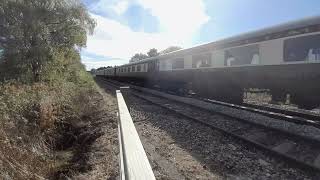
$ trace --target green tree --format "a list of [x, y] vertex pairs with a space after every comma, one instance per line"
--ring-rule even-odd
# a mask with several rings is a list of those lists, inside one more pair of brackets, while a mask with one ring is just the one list
[[175, 46], [171, 46], [166, 49], [160, 52], [160, 55], [167, 54], [168, 53], [182, 49], [181, 47]]
[[159, 55], [158, 51], [156, 50], [158, 49], [153, 48], [149, 50], [147, 54], [148, 54], [149, 57], [154, 57]]
[[[80, 66], [80, 59], [79, 52], [83, 46], [85, 48], [88, 33], [92, 33], [96, 24], [89, 14], [85, 7], [80, 0], [0, 0], [0, 49], [3, 49], [2, 62], [0, 66], [4, 66], [7, 72], [11, 72], [10, 77], [14, 74], [24, 77], [30, 77], [30, 81], [40, 81], [44, 70], [52, 69], [44, 66], [48, 65], [60, 65], [61, 71], [67, 65], [76, 65]], [[78, 61], [76, 62], [64, 62], [68, 57], [70, 61]]]
[[130, 61], [130, 63], [140, 61], [144, 59], [148, 58], [148, 55], [146, 55], [142, 53], [137, 53], [130, 59], [129, 63]]

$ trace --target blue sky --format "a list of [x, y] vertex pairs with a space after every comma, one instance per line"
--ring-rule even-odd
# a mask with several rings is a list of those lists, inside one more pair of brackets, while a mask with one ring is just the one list
[[93, 36], [88, 37], [87, 48], [82, 51], [82, 61], [88, 69], [111, 65], [119, 65], [128, 62], [129, 58], [135, 53], [140, 52], [146, 53], [150, 48], [156, 48], [162, 50], [171, 45], [180, 46], [185, 48], [250, 31], [306, 17], [320, 15], [320, 0], [270, 0], [266, 1], [258, 0], [154, 0], [83, 0], [92, 15], [96, 20], [98, 25]]

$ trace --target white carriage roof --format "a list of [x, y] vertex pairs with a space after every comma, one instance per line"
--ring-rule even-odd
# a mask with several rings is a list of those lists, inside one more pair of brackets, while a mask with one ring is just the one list
[[179, 50], [162, 55], [155, 57], [145, 59], [137, 62], [125, 64], [124, 66], [138, 64], [146, 62], [150, 60], [157, 59], [163, 57], [174, 55], [178, 53], [182, 53], [193, 49], [198, 49], [209, 47], [215, 45], [228, 43], [238, 41], [244, 40], [257, 37], [264, 36], [266, 35], [275, 33], [289, 30], [294, 29], [320, 24], [320, 16], [316, 16], [312, 17], [304, 18], [303, 19], [292, 21], [274, 26], [271, 27], [245, 33], [235, 36], [228, 38], [221, 39], [216, 41], [202, 44], [192, 47], [184, 49]]

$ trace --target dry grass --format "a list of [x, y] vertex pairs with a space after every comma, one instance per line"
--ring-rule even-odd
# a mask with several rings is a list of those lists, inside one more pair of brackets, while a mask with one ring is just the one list
[[40, 85], [28, 86], [9, 83], [0, 87], [0, 126], [0, 162], [1, 166], [0, 175], [3, 179], [41, 179], [54, 168], [54, 162], [50, 155], [50, 150], [45, 139], [43, 126], [42, 128], [39, 124], [49, 124], [45, 121], [52, 121], [47, 119], [43, 119], [45, 112], [39, 111], [40, 106], [43, 110], [45, 107], [39, 102], [40, 94], [33, 92], [41, 92], [45, 91], [44, 87]]
[[0, 179], [61, 179], [62, 175], [70, 177], [77, 174], [82, 171], [90, 170], [90, 167], [82, 168], [87, 165], [85, 161], [78, 167], [74, 164], [79, 163], [76, 157], [89, 150], [91, 143], [103, 134], [92, 128], [92, 117], [96, 111], [98, 98], [103, 99], [94, 87], [80, 87], [72, 83], [63, 83], [58, 86], [51, 86], [43, 83], [41, 84], [25, 85], [17, 83], [7, 83], [0, 85]]

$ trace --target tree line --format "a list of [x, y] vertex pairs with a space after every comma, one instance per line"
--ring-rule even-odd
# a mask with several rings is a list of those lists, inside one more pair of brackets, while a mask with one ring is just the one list
[[38, 82], [45, 79], [48, 74], [59, 74], [69, 71], [75, 70], [79, 68], [83, 69], [80, 60], [80, 49], [86, 46], [87, 35], [92, 33], [96, 25], [95, 21], [90, 15], [83, 3], [79, 0], [52, 0], [48, 1], [40, 0], [0, 0], [0, 78], [7, 78], [22, 79], [29, 82]]
[[161, 55], [169, 53], [175, 51], [182, 49], [181, 47], [175, 46], [171, 46], [166, 49], [162, 51], [158, 52], [158, 50], [154, 48], [150, 49], [147, 53], [148, 54], [141, 53], [137, 53], [133, 56], [131, 58], [129, 62], [131, 63], [133, 62], [137, 62], [147, 58], [155, 57]]
[[[148, 51], [147, 54], [141, 53], [137, 53], [133, 56], [131, 58], [129, 61], [129, 63], [137, 62], [142, 60], [145, 59], [149, 58], [154, 57], [165, 54], [182, 49], [181, 47], [177, 46], [171, 46], [167, 48], [166, 49], [159, 52], [158, 51], [156, 48], [153, 48]], [[95, 71], [104, 70], [102, 69], [112, 68], [112, 66], [108, 66], [106, 67], [100, 67], [96, 69], [91, 69], [91, 72], [94, 73]]]

